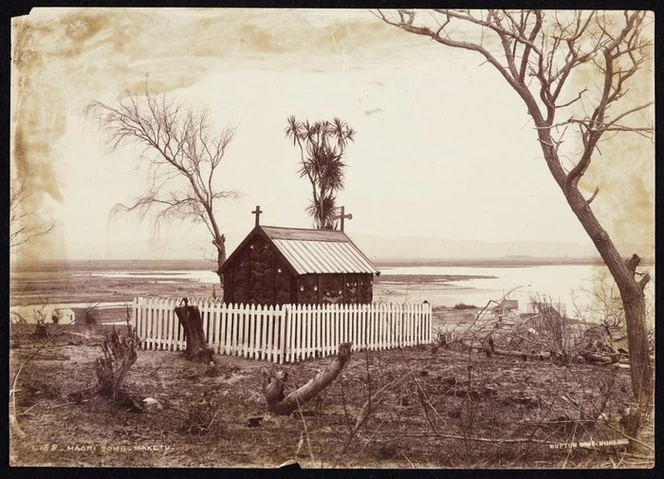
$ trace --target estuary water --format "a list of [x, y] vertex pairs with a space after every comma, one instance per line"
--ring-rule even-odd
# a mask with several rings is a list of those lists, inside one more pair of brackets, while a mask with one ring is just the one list
[[[605, 265], [589, 264], [561, 264], [555, 265], [512, 266], [429, 266], [425, 265], [409, 266], [377, 266], [382, 273], [376, 281], [375, 300], [405, 302], [427, 300], [434, 305], [451, 307], [460, 303], [470, 304], [481, 307], [490, 301], [505, 298], [517, 300], [521, 311], [526, 312], [529, 304], [533, 298], [545, 298], [560, 305], [561, 310], [574, 317], [579, 317], [579, 310], [586, 311], [592, 308], [603, 281], [607, 292], [613, 282]], [[208, 284], [218, 284], [217, 274], [210, 270], [163, 269], [137, 270], [108, 270], [88, 271], [82, 274], [116, 279], [125, 278], [143, 279], [161, 283], [192, 281]], [[441, 276], [480, 276], [484, 277], [443, 281]], [[654, 303], [654, 294], [649, 300]]]

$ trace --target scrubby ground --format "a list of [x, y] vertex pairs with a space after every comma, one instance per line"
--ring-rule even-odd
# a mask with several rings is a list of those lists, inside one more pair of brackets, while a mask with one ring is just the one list
[[[143, 412], [132, 412], [128, 406], [99, 396], [89, 398], [79, 393], [97, 382], [91, 365], [101, 352], [97, 335], [86, 339], [75, 334], [59, 334], [25, 364], [17, 383], [16, 408], [24, 439], [11, 432], [10, 460], [13, 465], [81, 466], [274, 467], [292, 459], [307, 467], [437, 468], [442, 467], [652, 467], [655, 455], [648, 449], [639, 455], [626, 453], [618, 413], [630, 394], [629, 372], [623, 369], [582, 364], [559, 367], [549, 362], [492, 357], [460, 350], [426, 347], [386, 351], [356, 352], [340, 377], [321, 395], [290, 417], [269, 416], [260, 386], [264, 367], [289, 371], [287, 390], [300, 386], [334, 359], [326, 358], [283, 366], [231, 356], [215, 356], [216, 366], [188, 363], [179, 353], [155, 351], [141, 352], [127, 379], [124, 390], [137, 398], [154, 398], [161, 404]], [[10, 354], [12, 378], [19, 365], [37, 350], [43, 341], [33, 337], [31, 329], [13, 331]], [[588, 421], [584, 413], [610, 375], [616, 375], [604, 413], [599, 421]], [[641, 441], [653, 445], [652, 428], [647, 426]], [[367, 412], [367, 419], [356, 428], [356, 421]]]

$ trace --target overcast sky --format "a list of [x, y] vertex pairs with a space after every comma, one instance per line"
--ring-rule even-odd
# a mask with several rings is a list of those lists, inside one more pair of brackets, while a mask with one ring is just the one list
[[[263, 224], [298, 227], [312, 225], [305, 212], [311, 187], [297, 175], [299, 152], [283, 137], [288, 115], [312, 121], [340, 117], [357, 131], [356, 141], [347, 149], [347, 183], [337, 202], [354, 215], [345, 228], [349, 236], [431, 236], [462, 240], [509, 241], [554, 241], [590, 244], [547, 170], [523, 103], [494, 70], [472, 54], [447, 49], [438, 44], [383, 24], [368, 11], [246, 10], [37, 9], [13, 22], [12, 117], [13, 160], [33, 191], [32, 202], [41, 219], [56, 224], [53, 234], [22, 254], [77, 259], [150, 258], [199, 258], [211, 241], [203, 225], [182, 224], [156, 234], [148, 221], [132, 217], [108, 217], [114, 203], [128, 202], [144, 190], [148, 177], [137, 167], [137, 150], [130, 148], [111, 153], [106, 147], [104, 135], [82, 111], [93, 98], [113, 105], [128, 90], [142, 89], [147, 80], [150, 88], [191, 105], [208, 107], [215, 126], [233, 125], [237, 131], [225, 157], [217, 188], [240, 191], [241, 198], [221, 204], [218, 213], [227, 235], [229, 252], [253, 226], [252, 208], [260, 203]], [[599, 184], [602, 190], [592, 206], [616, 242], [647, 243], [653, 242], [654, 158], [652, 142], [637, 137], [619, 142], [600, 156], [584, 180], [590, 193]], [[652, 81], [647, 75], [641, 90], [652, 96]], [[646, 65], [646, 74], [654, 77], [652, 65]]]

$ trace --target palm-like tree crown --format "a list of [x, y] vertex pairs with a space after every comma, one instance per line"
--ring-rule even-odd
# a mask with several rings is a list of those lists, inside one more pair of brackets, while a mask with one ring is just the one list
[[307, 177], [312, 185], [312, 200], [307, 210], [314, 220], [314, 226], [319, 229], [335, 229], [337, 223], [333, 218], [336, 207], [336, 195], [344, 186], [345, 164], [342, 159], [349, 142], [354, 141], [355, 131], [339, 118], [335, 118], [331, 121], [318, 121], [312, 124], [307, 121], [297, 121], [293, 115], [287, 119], [287, 126], [285, 130], [286, 137], [291, 139], [294, 146], [299, 146], [301, 157], [299, 173], [301, 177]]

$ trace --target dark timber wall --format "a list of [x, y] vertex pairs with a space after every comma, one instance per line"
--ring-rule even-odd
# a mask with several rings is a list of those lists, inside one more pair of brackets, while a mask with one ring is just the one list
[[224, 283], [224, 303], [235, 303], [277, 305], [289, 303], [300, 304], [326, 304], [331, 303], [358, 304], [371, 303], [373, 299], [373, 275], [369, 273], [327, 273], [296, 275], [276, 250], [275, 246], [260, 234], [255, 234], [234, 257], [232, 264], [228, 265], [223, 275]]

